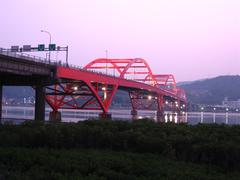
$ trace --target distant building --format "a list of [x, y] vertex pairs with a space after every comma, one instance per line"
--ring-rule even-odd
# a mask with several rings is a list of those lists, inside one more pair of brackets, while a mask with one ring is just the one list
[[227, 107], [234, 108], [240, 108], [240, 99], [239, 99], [235, 101], [229, 101], [227, 97], [225, 97], [222, 103], [222, 105]]

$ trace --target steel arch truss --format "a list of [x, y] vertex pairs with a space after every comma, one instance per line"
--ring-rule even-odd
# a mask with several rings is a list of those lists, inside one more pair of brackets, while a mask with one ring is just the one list
[[67, 81], [65, 82], [57, 83], [52, 86], [47, 87], [46, 90], [46, 100], [52, 109], [56, 112], [60, 109], [74, 109], [97, 110], [102, 110], [103, 112], [107, 112], [111, 104], [112, 100], [113, 97], [117, 90], [118, 86], [114, 85], [109, 85], [97, 83], [93, 83], [81, 81]]
[[176, 86], [176, 82], [174, 76], [170, 74], [155, 74], [153, 75], [152, 76], [152, 80], [148, 75], [145, 80], [146, 81], [154, 81], [154, 83], [153, 83], [155, 87], [157, 87], [161, 89], [168, 90], [175, 92], [177, 87]]
[[108, 59], [100, 58], [102, 59], [97, 59], [91, 62], [84, 67], [84, 69], [89, 70], [98, 71], [122, 78], [133, 80], [154, 85], [156, 81], [153, 78], [152, 70], [148, 64], [145, 60], [141, 58], [127, 59]]
[[187, 98], [185, 90], [180, 88], [177, 88], [176, 91], [177, 98], [178, 96], [179, 98], [184, 99], [185, 104], [187, 102]]
[[122, 78], [133, 80], [144, 83], [149, 84], [161, 89], [168, 91], [170, 91], [176, 95], [180, 95], [181, 97], [186, 98], [186, 96], [184, 90], [177, 88], [175, 79], [173, 75], [171, 74], [153, 74], [151, 69], [146, 60], [142, 59], [143, 58], [123, 59], [114, 59], [101, 58], [93, 60], [83, 68], [87, 70], [98, 71]]
[[155, 86], [159, 88], [168, 90], [171, 89], [173, 91], [177, 90], [176, 89], [176, 82], [174, 76], [170, 74], [164, 75], [160, 74], [158, 75], [154, 75], [154, 79], [156, 80], [156, 84]]
[[[132, 106], [132, 110], [144, 109], [145, 110], [157, 110], [161, 117], [165, 107], [165, 106], [175, 111], [180, 111], [179, 106], [184, 104], [186, 108], [187, 99], [184, 90], [177, 88], [174, 76], [170, 74], [154, 74], [145, 60], [140, 58], [128, 59], [111, 59], [101, 58], [93, 61], [88, 64], [82, 69], [78, 69], [58, 66], [56, 70], [56, 79], [57, 83], [46, 88], [46, 100], [56, 113], [59, 109], [74, 109], [97, 110], [101, 110], [102, 112], [107, 114], [113, 98], [117, 91], [118, 87], [128, 91]], [[171, 104], [166, 105], [165, 102], [168, 99]], [[103, 73], [95, 73], [94, 71], [99, 71]], [[178, 106], [174, 105], [177, 100]]]

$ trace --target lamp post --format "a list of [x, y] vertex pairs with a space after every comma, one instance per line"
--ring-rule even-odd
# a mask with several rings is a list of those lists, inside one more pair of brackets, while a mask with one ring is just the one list
[[204, 107], [201, 107], [201, 118], [200, 122], [203, 123], [203, 115]]
[[[47, 31], [43, 30], [41, 30], [41, 32], [46, 33], [49, 35], [49, 46], [51, 43], [51, 33]], [[48, 60], [49, 58], [49, 63], [50, 65], [51, 52], [49, 49], [49, 53]]]
[[225, 123], [228, 124], [228, 113], [229, 109], [227, 107], [226, 110], [226, 119]]
[[214, 106], [213, 111], [213, 123], [216, 123], [216, 108]]
[[108, 50], [105, 50], [106, 56], [106, 68], [105, 66], [106, 70], [106, 74], [108, 74]]

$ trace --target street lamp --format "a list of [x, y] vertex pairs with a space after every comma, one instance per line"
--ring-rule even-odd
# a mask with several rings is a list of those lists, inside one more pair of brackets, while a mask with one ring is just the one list
[[108, 74], [108, 50], [105, 50], [106, 56], [106, 68], [105, 66], [106, 70], [106, 74]]
[[74, 91], [77, 91], [78, 89], [77, 85], [76, 87], [75, 85], [73, 88]]
[[216, 123], [216, 108], [214, 106], [213, 111], [213, 123]]
[[151, 100], [152, 98], [152, 96], [150, 95], [148, 95], [148, 100]]
[[228, 114], [229, 108], [226, 108], [226, 124], [228, 124]]
[[[46, 33], [49, 35], [49, 46], [51, 43], [51, 33], [47, 31], [43, 30], [41, 30], [41, 32]], [[49, 49], [49, 65], [50, 63], [51, 51]]]
[[204, 107], [201, 107], [201, 117], [200, 122], [203, 123], [203, 115]]
[[104, 102], [107, 98], [107, 87], [105, 86], [103, 87], [102, 88], [102, 89], [104, 97]]

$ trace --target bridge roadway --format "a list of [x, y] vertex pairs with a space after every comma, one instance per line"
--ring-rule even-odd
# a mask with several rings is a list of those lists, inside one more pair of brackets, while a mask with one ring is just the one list
[[[177, 88], [173, 89], [165, 89], [145, 83], [127, 79], [123, 77], [117, 77], [101, 73], [93, 72], [94, 66], [82, 68], [71, 66], [57, 62], [50, 62], [45, 59], [40, 58], [21, 53], [10, 52], [0, 48], [0, 101], [2, 101], [2, 86], [7, 85], [32, 86], [36, 90], [35, 116], [35, 120], [44, 120], [45, 108], [45, 100], [53, 110], [50, 114], [50, 120], [61, 120], [61, 115], [58, 110], [61, 109], [85, 109], [102, 110], [101, 117], [108, 118], [112, 118], [108, 113], [112, 100], [118, 89], [122, 89], [129, 92], [130, 99], [132, 104], [132, 115], [135, 116], [138, 108], [147, 109], [156, 108], [161, 119], [162, 117], [165, 100], [172, 102], [171, 107], [180, 113], [180, 106], [183, 105], [186, 109], [186, 98], [185, 94], [179, 94]], [[135, 65], [144, 62], [134, 59], [125, 65], [125, 69], [122, 71], [123, 65], [117, 70], [121, 73], [132, 73], [127, 71], [132, 67], [144, 68], [146, 66], [139, 66]], [[114, 68], [117, 68], [116, 63], [121, 62], [115, 60], [108, 63], [114, 64]], [[174, 102], [177, 102], [178, 108], [173, 107]], [[144, 74], [142, 71], [135, 74]], [[165, 82], [165, 86], [170, 85]], [[0, 106], [0, 115], [2, 109]], [[158, 82], [155, 79], [155, 84]], [[90, 62], [92, 66], [94, 63]]]

